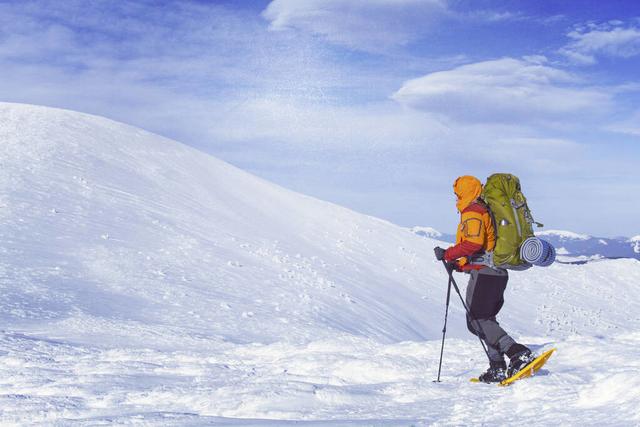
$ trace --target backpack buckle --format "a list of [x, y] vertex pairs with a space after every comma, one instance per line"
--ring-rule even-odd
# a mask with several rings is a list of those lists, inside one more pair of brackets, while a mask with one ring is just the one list
[[491, 268], [495, 268], [493, 260], [493, 251], [488, 251], [484, 253], [477, 255], [473, 255], [468, 258], [469, 264], [474, 265], [483, 265]]

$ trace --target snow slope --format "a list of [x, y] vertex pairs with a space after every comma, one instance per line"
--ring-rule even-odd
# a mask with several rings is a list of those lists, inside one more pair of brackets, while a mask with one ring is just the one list
[[[447, 278], [431, 251], [439, 242], [381, 220], [283, 189], [182, 144], [106, 119], [68, 111], [16, 104], [0, 104], [0, 397], [1, 424], [93, 425], [101, 423], [171, 425], [286, 425], [285, 420], [331, 425], [449, 425], [523, 422], [534, 425], [557, 423], [617, 424], [640, 421], [637, 377], [640, 336], [640, 261], [606, 260], [585, 265], [559, 265], [512, 274], [501, 321], [515, 336], [536, 349], [559, 347], [543, 375], [506, 389], [467, 383], [486, 366], [477, 340], [467, 334], [460, 302], [452, 299], [442, 384], [435, 384]], [[455, 275], [464, 291], [465, 276]]]
[[[27, 326], [47, 319], [50, 326], [77, 340], [89, 330], [98, 333], [124, 321], [138, 336], [137, 326], [153, 323], [175, 328], [180, 336], [183, 324], [233, 342], [297, 341], [332, 336], [337, 332], [357, 333], [385, 340], [416, 339], [438, 329], [423, 319], [423, 307], [410, 304], [425, 293], [425, 281], [442, 277], [425, 254], [431, 243], [409, 238], [389, 223], [284, 190], [184, 145], [139, 130], [100, 118], [65, 111], [5, 104], [0, 111], [2, 150], [2, 238], [6, 243], [6, 289], [3, 302], [13, 306], [9, 316], [11, 323]], [[30, 278], [28, 286], [24, 286], [24, 275]]]

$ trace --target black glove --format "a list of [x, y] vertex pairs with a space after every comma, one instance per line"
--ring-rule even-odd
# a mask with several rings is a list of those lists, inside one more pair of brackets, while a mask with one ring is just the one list
[[444, 249], [440, 247], [435, 247], [434, 250], [434, 252], [436, 259], [440, 261], [444, 259], [445, 249]]

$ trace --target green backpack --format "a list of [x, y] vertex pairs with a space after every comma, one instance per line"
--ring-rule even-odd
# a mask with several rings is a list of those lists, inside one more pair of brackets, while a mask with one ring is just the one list
[[542, 228], [542, 224], [535, 222], [527, 205], [526, 199], [522, 192], [519, 180], [516, 176], [509, 174], [494, 174], [487, 178], [481, 197], [489, 208], [493, 221], [496, 237], [496, 245], [493, 252], [493, 264], [498, 267], [517, 270], [523, 270], [532, 266], [520, 257], [520, 247], [527, 238], [534, 236], [532, 223]]

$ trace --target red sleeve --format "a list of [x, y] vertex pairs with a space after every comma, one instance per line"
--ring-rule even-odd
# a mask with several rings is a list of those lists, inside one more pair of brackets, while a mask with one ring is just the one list
[[445, 252], [444, 257], [445, 261], [450, 262], [459, 258], [473, 255], [474, 254], [483, 249], [483, 245], [467, 241], [463, 241], [458, 244], [449, 248]]

